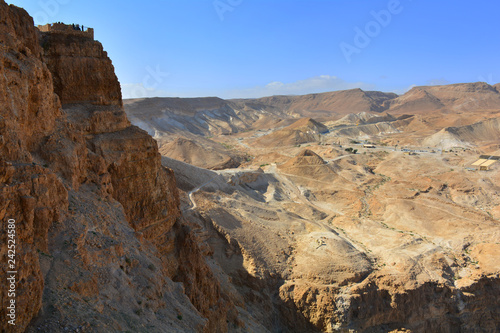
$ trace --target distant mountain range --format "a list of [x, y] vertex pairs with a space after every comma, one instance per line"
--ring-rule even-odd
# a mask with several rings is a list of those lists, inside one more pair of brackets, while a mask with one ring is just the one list
[[[161, 133], [171, 133], [186, 132], [198, 135], [213, 135], [238, 132], [267, 124], [273, 124], [284, 119], [293, 118], [312, 117], [319, 121], [333, 121], [349, 114], [355, 114], [363, 112], [376, 113], [388, 112], [397, 115], [407, 114], [430, 115], [484, 111], [500, 111], [500, 83], [493, 86], [482, 82], [436, 86], [421, 86], [413, 88], [403, 95], [357, 89], [296, 96], [274, 96], [255, 99], [236, 99], [226, 100], [215, 97], [189, 98], [153, 98], [124, 100], [126, 112], [133, 123], [145, 129], [153, 136], [161, 136]], [[450, 126], [455, 124], [445, 124]]]

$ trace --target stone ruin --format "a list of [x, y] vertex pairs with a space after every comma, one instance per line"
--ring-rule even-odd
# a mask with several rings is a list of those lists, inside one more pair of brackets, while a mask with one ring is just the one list
[[59, 23], [51, 23], [53, 24], [38, 25], [38, 29], [42, 32], [52, 32], [61, 33], [79, 36], [83, 36], [89, 38], [93, 40], [94, 38], [94, 29], [88, 27], [83, 30], [79, 25], [74, 25]]

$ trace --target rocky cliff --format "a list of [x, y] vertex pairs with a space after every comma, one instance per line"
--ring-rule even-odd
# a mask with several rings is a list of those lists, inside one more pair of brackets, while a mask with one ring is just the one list
[[[225, 319], [232, 308], [231, 302], [222, 298], [219, 284], [213, 276], [181, 215], [178, 192], [172, 171], [162, 166], [156, 142], [144, 131], [130, 124], [123, 110], [119, 83], [112, 64], [101, 44], [85, 35], [69, 34], [58, 31], [40, 32], [33, 26], [33, 20], [24, 10], [0, 1], [0, 40], [2, 47], [0, 51], [0, 192], [0, 217], [5, 225], [9, 219], [16, 221], [16, 327], [1, 319], [0, 331], [146, 331], [186, 332], [191, 331], [225, 331], [232, 322]], [[1, 227], [1, 259], [7, 258], [7, 228]], [[5, 319], [9, 298], [6, 289], [2, 287], [0, 316]], [[7, 274], [7, 266], [1, 263], [0, 278], [5, 281]]]
[[101, 44], [84, 33], [69, 34], [64, 30], [60, 31], [54, 30], [46, 32], [41, 32], [40, 41], [44, 51], [43, 57], [52, 75], [55, 91], [63, 104], [85, 102], [100, 105], [122, 105], [121, 89], [112, 64]]
[[[2, 220], [0, 254], [3, 261], [1, 266], [0, 275], [2, 281], [6, 281], [8, 270], [18, 270], [16, 292], [16, 300], [17, 330], [21, 332], [40, 309], [44, 284], [37, 251], [46, 250], [48, 245], [47, 233], [52, 222], [60, 220], [68, 205], [68, 195], [61, 179], [51, 170], [38, 163], [36, 155], [43, 147], [44, 138], [54, 132], [57, 126], [57, 120], [62, 117], [59, 100], [53, 91], [51, 75], [42, 59], [42, 50], [38, 43], [38, 37], [31, 18], [26, 12], [15, 7], [9, 7], [2, 1], [0, 5], [0, 40], [2, 44], [0, 67], [0, 107], [0, 190], [2, 194], [0, 198], [0, 216]], [[7, 268], [7, 219], [16, 220], [16, 246], [14, 267]], [[8, 326], [6, 319], [8, 300], [6, 287], [1, 289], [1, 331], [6, 330]]]

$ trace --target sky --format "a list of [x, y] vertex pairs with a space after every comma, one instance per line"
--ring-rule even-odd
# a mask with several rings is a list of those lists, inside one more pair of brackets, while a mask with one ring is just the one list
[[248, 0], [148, 0], [137, 1], [120, 0], [12, 0], [6, 2], [26, 9], [38, 24], [58, 22], [81, 24], [95, 29], [95, 39], [102, 43], [113, 63], [125, 98], [160, 97], [192, 97], [215, 96], [223, 98], [254, 98], [274, 95], [315, 93], [356, 88], [402, 93], [414, 86], [484, 81], [490, 84], [500, 83], [500, 36], [497, 23], [500, 10], [500, 2], [489, 0], [468, 1], [460, 0]]

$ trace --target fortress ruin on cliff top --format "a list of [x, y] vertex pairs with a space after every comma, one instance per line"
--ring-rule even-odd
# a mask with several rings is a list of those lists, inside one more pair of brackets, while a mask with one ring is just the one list
[[60, 23], [51, 23], [53, 24], [38, 25], [38, 29], [42, 32], [50, 32], [61, 33], [78, 36], [83, 36], [89, 38], [93, 40], [94, 38], [94, 28], [79, 29], [81, 28], [77, 25], [72, 25]]

